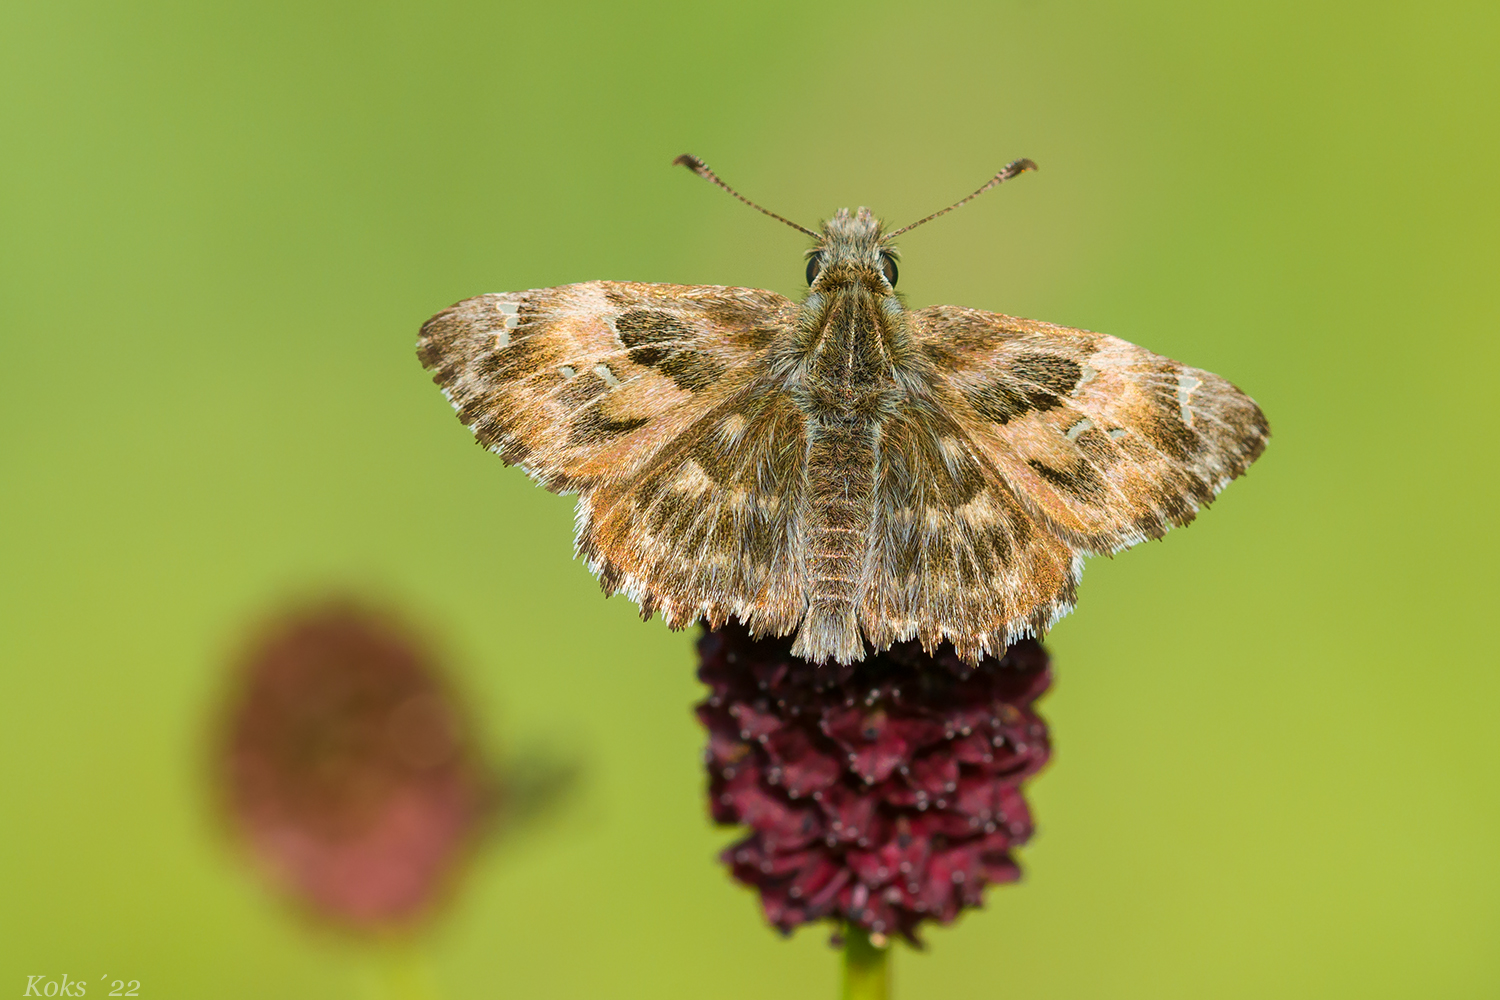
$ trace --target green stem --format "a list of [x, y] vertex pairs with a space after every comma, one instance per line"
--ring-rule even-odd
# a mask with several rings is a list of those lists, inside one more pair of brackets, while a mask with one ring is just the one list
[[882, 936], [877, 945], [863, 928], [850, 923], [845, 929], [843, 1000], [889, 1000], [888, 948]]
[[438, 996], [431, 972], [420, 944], [410, 941], [393, 940], [380, 943], [375, 950], [366, 995], [373, 1000], [435, 1000]]

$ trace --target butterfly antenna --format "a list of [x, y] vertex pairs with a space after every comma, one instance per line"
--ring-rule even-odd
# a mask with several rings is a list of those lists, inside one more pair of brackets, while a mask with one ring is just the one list
[[685, 153], [674, 160], [672, 165], [684, 165], [699, 176], [713, 183], [726, 191], [745, 204], [815, 239], [820, 239], [819, 234], [764, 208], [744, 197], [724, 182], [700, 159]]
[[966, 197], [943, 209], [891, 233], [888, 238], [892, 238], [933, 220], [963, 205], [998, 185], [1027, 171], [1038, 170], [1037, 166], [1032, 160], [1022, 158], [1010, 163], [980, 188]]

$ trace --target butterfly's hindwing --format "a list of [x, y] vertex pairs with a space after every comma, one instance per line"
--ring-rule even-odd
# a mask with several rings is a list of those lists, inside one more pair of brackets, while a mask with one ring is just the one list
[[805, 417], [782, 391], [756, 383], [713, 410], [661, 452], [638, 474], [590, 493], [580, 505], [578, 545], [607, 591], [624, 591], [640, 604], [644, 618], [658, 610], [669, 625], [680, 628], [702, 617], [715, 626], [734, 615], [758, 633], [784, 634], [797, 626], [804, 612], [801, 522], [804, 511]]
[[914, 636], [930, 649], [945, 639], [953, 642], [960, 656], [972, 662], [982, 655], [1000, 655], [1017, 636], [1043, 630], [1072, 608], [1080, 565], [1075, 552], [1032, 515], [961, 430], [938, 409], [909, 405], [885, 424], [877, 467], [873, 532], [860, 617], [867, 636], [877, 649]]

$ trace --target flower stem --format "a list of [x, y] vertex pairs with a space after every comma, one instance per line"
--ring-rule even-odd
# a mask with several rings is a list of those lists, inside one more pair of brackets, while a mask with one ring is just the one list
[[426, 957], [420, 945], [413, 942], [386, 941], [373, 953], [366, 995], [371, 1000], [437, 1000], [438, 994]]
[[889, 950], [882, 935], [877, 937], [878, 945], [863, 928], [850, 923], [845, 929], [843, 1000], [889, 1000], [888, 957]]

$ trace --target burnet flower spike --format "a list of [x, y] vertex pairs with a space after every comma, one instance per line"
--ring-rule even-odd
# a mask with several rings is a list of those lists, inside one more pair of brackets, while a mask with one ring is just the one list
[[1020, 640], [1001, 658], [970, 667], [946, 645], [930, 656], [912, 641], [843, 668], [818, 667], [792, 655], [790, 638], [753, 639], [741, 624], [732, 622], [698, 640], [699, 677], [711, 691], [697, 711], [710, 736], [705, 753], [712, 816], [721, 824], [748, 827], [748, 835], [724, 851], [723, 858], [737, 880], [757, 890], [767, 921], [783, 932], [820, 919], [851, 932], [850, 948], [883, 946], [892, 934], [917, 944], [923, 923], [949, 924], [966, 908], [981, 906], [986, 885], [1016, 881], [1020, 873], [1011, 851], [1031, 837], [1032, 823], [1021, 785], [1048, 761], [1048, 731], [1033, 705], [1050, 685], [1049, 657], [1036, 640]]
[[349, 603], [332, 603], [291, 613], [271, 622], [243, 654], [221, 734], [217, 768], [225, 812], [253, 858], [279, 889], [324, 921], [355, 932], [384, 932], [415, 927], [436, 908], [496, 811], [502, 782], [477, 753], [468, 719], [428, 650], [388, 615]]

